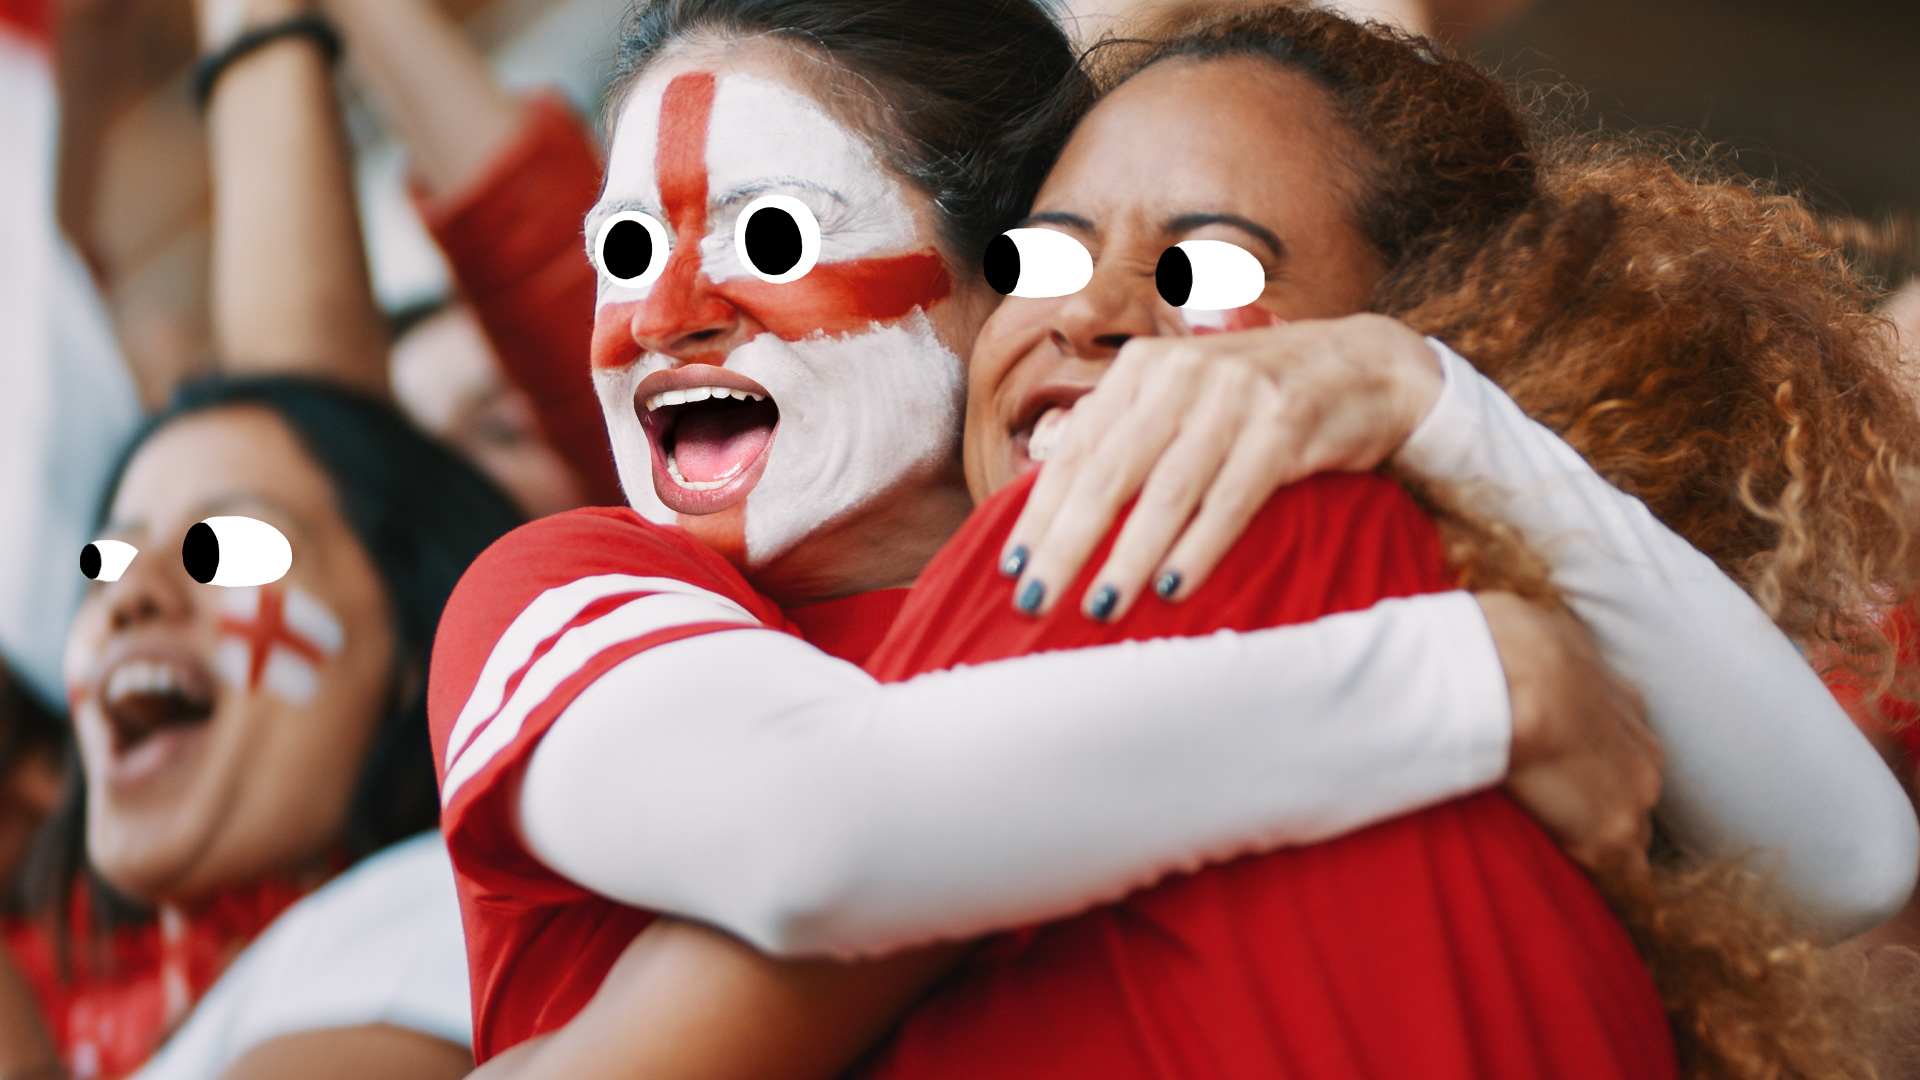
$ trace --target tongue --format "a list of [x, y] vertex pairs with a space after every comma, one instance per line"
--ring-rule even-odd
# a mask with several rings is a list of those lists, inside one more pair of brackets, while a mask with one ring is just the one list
[[725, 480], [739, 473], [759, 457], [772, 437], [778, 411], [770, 403], [752, 402], [690, 409], [674, 427], [674, 456], [680, 473], [687, 481], [702, 483]]

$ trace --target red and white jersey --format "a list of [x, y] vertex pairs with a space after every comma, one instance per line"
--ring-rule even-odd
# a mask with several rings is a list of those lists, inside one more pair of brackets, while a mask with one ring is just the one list
[[[1497, 790], [1461, 798], [1325, 842], [1207, 867], [1080, 915], [992, 938], [914, 1010], [858, 1074], [866, 1080], [1121, 1080], [1163, 1077], [1486, 1080], [1626, 1080], [1677, 1076], [1676, 1058], [1658, 994], [1633, 945], [1592, 884], [1517, 805]], [[882, 681], [1027, 653], [1299, 623], [1380, 601], [1452, 588], [1435, 529], [1398, 484], [1375, 474], [1314, 476], [1275, 494], [1204, 586], [1182, 604], [1146, 597], [1114, 625], [1095, 623], [1065, 603], [1038, 620], [1014, 614], [994, 563], [1025, 500], [1024, 483], [987, 501], [923, 573], [894, 630], [867, 666]], [[1068, 595], [1080, 595], [1105, 559], [1097, 550]]]
[[645, 649], [689, 637], [745, 627], [790, 628], [778, 607], [754, 591], [726, 560], [677, 529], [652, 525], [628, 509], [590, 508], [550, 517], [520, 528], [493, 545], [471, 566], [445, 608], [432, 659], [429, 708], [434, 748], [442, 786], [442, 826], [456, 870], [471, 966], [476, 1059], [482, 1061], [524, 1039], [559, 1026], [585, 1005], [620, 952], [653, 916], [609, 900], [560, 877], [527, 852], [515, 824], [516, 781], [545, 732], [574, 698], [604, 672]]

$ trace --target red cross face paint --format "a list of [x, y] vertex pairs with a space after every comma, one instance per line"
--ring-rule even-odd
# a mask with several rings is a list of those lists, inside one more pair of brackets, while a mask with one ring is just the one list
[[303, 706], [312, 703], [319, 690], [320, 671], [327, 659], [339, 653], [345, 638], [340, 622], [321, 601], [297, 587], [267, 586], [229, 589], [221, 598], [220, 646], [215, 658], [215, 670], [230, 687], [250, 693], [264, 690], [289, 703]]
[[615, 128], [604, 195], [585, 226], [601, 276], [592, 364], [624, 485], [635, 508], [658, 520], [685, 524], [751, 571], [776, 560], [821, 527], [876, 499], [957, 446], [964, 388], [963, 361], [938, 335], [927, 313], [952, 293], [952, 280], [935, 244], [930, 215], [916, 215], [908, 192], [865, 142], [792, 85], [752, 74], [682, 70], [649, 75], [632, 89]]

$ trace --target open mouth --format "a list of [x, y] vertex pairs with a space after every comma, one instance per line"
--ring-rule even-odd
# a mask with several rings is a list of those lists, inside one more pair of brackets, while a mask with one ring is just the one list
[[743, 500], [762, 475], [779, 421], [779, 409], [766, 390], [751, 379], [712, 365], [691, 365], [647, 376], [635, 390], [635, 406], [650, 443], [656, 493], [669, 508], [681, 514], [698, 515], [716, 513]]
[[1050, 385], [1028, 395], [1018, 414], [1019, 419], [1012, 428], [1011, 435], [1015, 458], [1016, 475], [1023, 474], [1041, 465], [1058, 450], [1066, 435], [1071, 417], [1078, 400], [1093, 389], [1091, 385]]
[[124, 658], [108, 667], [101, 675], [98, 696], [110, 736], [115, 772], [145, 775], [169, 761], [188, 738], [200, 734], [213, 714], [216, 703], [211, 673], [204, 665], [183, 656], [145, 653]]

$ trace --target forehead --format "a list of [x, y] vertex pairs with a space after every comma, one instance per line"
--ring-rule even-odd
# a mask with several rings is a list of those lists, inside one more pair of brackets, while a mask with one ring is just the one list
[[1129, 212], [1235, 212], [1262, 222], [1296, 215], [1335, 212], [1351, 187], [1355, 139], [1336, 117], [1327, 95], [1306, 77], [1254, 57], [1163, 61], [1129, 80], [1101, 101], [1079, 125], [1038, 197], [1036, 210], [1069, 209], [1098, 218]]
[[252, 406], [221, 407], [186, 416], [158, 430], [134, 455], [114, 496], [114, 519], [164, 518], [171, 514], [192, 514], [207, 503], [248, 496], [262, 496], [305, 515], [331, 510], [333, 499], [329, 482], [283, 421], [266, 409]]
[[705, 129], [709, 191], [719, 200], [729, 192], [784, 181], [842, 192], [869, 187], [883, 168], [869, 141], [832, 116], [814, 93], [793, 76], [797, 62], [783, 63], [761, 50], [742, 57], [703, 55], [658, 63], [634, 85], [619, 113], [609, 155], [608, 194], [611, 198], [657, 198], [657, 160], [661, 150], [662, 110], [670, 85], [681, 76], [705, 73], [716, 79], [712, 110]]

